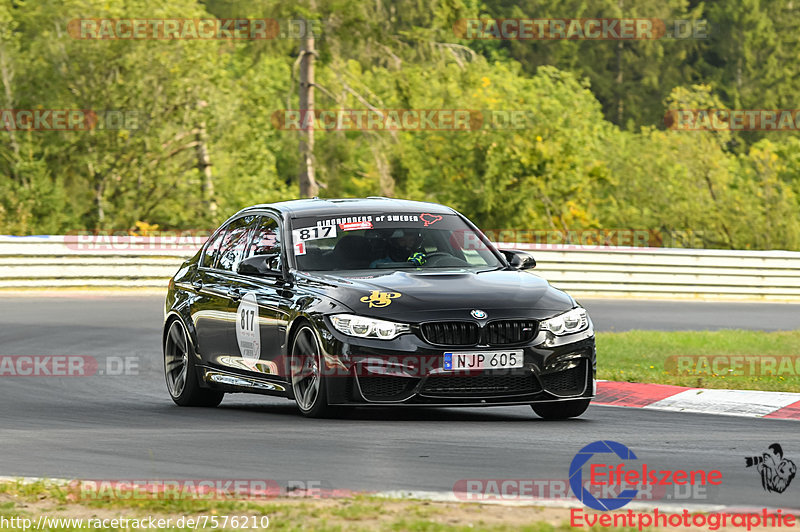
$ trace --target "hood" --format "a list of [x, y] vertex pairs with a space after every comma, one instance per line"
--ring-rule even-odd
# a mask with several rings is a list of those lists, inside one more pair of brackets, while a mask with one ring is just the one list
[[480, 272], [458, 269], [430, 271], [388, 271], [384, 273], [371, 270], [325, 273], [315, 272], [303, 275], [307, 280], [320, 282], [319, 286], [326, 295], [349, 307], [357, 314], [414, 322], [437, 319], [471, 319], [470, 312], [475, 309], [485, 311], [489, 320], [505, 318], [546, 318], [574, 307], [573, 300], [565, 293], [550, 286], [547, 281], [529, 272], [513, 270], [500, 270]]

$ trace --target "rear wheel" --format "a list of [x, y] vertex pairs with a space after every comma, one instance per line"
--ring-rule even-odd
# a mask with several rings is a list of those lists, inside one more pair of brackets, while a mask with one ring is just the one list
[[535, 413], [544, 419], [553, 420], [557, 420], [577, 417], [583, 414], [590, 404], [590, 399], [579, 399], [574, 400], [532, 404], [531, 406]]
[[300, 412], [307, 417], [328, 417], [337, 411], [327, 404], [327, 392], [323, 369], [323, 363], [320, 346], [314, 330], [308, 325], [303, 325], [294, 335], [291, 352], [291, 384], [294, 397]]
[[195, 366], [194, 357], [191, 353], [189, 335], [180, 319], [175, 319], [169, 325], [164, 346], [164, 368], [167, 388], [173, 401], [180, 406], [195, 406], [216, 407], [222, 400], [225, 393], [200, 387], [197, 377], [197, 371]]

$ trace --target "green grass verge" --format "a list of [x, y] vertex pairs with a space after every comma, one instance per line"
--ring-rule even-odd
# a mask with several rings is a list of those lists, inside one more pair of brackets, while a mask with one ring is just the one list
[[[160, 500], [151, 499], [139, 500], [105, 498], [100, 500], [77, 500], [74, 491], [67, 486], [43, 482], [19, 482], [0, 482], [0, 519], [27, 518], [35, 525], [40, 517], [83, 519], [84, 526], [92, 519], [147, 519], [171, 519], [174, 524], [180, 519], [215, 516], [220, 520], [227, 516], [269, 517], [268, 530], [289, 531], [371, 531], [454, 532], [478, 531], [495, 532], [514, 530], [525, 532], [569, 532], [569, 511], [563, 508], [507, 507], [469, 503], [420, 501], [404, 499], [392, 499], [366, 495], [333, 499], [285, 498], [257, 501]], [[60, 526], [49, 529], [63, 531], [82, 530], [73, 526]], [[12, 524], [3, 526], [3, 530], [24, 530]], [[180, 528], [174, 526], [160, 530], [195, 530], [191, 527]], [[216, 529], [241, 530], [246, 529], [237, 525]], [[209, 524], [197, 530], [213, 530]], [[121, 528], [103, 528], [103, 530], [121, 530]]]
[[597, 333], [598, 379], [620, 381], [654, 383], [710, 388], [750, 389], [755, 390], [800, 392], [800, 331], [765, 332], [737, 330], [717, 331], [663, 332], [651, 331], [633, 331], [613, 333]]

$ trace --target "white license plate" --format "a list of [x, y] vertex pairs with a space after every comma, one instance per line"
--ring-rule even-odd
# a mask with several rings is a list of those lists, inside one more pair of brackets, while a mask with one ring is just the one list
[[461, 370], [502, 369], [506, 369], [519, 368], [523, 367], [523, 350], [510, 350], [499, 352], [444, 352], [443, 369], [452, 371]]

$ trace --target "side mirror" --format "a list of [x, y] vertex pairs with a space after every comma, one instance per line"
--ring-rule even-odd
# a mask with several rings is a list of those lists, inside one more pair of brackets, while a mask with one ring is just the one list
[[519, 270], [525, 270], [535, 268], [536, 262], [533, 256], [527, 252], [519, 250], [500, 250], [512, 268]]
[[282, 272], [280, 266], [280, 254], [271, 254], [269, 255], [261, 255], [250, 257], [241, 261], [237, 267], [237, 273], [244, 275], [277, 276], [282, 276]]

